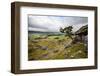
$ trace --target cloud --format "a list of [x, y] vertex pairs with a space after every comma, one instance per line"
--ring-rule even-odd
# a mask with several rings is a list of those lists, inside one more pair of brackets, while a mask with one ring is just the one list
[[29, 29], [27, 30], [33, 31], [31, 30], [36, 31], [36, 30], [40, 31], [55, 32], [59, 32], [60, 27], [66, 27], [72, 25], [73, 25], [73, 29], [74, 27], [73, 31], [77, 30], [77, 29], [86, 24], [88, 24], [88, 18], [86, 17], [79, 17], [65, 16], [43, 16], [29, 15], [28, 18], [28, 27]]

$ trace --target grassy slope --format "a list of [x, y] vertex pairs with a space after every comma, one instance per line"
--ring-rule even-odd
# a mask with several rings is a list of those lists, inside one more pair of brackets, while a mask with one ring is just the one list
[[83, 43], [71, 44], [71, 40], [72, 41], [70, 38], [63, 36], [65, 35], [53, 36], [46, 36], [36, 35], [32, 35], [30, 39], [28, 41], [29, 45], [28, 43], [28, 56], [29, 60], [41, 60], [56, 59], [75, 59], [75, 58], [77, 59], [82, 58], [86, 58], [87, 56], [87, 52], [86, 54], [85, 50], [86, 52], [85, 47]]

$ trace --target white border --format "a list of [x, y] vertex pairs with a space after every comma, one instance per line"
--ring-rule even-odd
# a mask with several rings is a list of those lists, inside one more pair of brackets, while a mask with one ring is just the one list
[[[36, 69], [51, 68], [67, 67], [83, 66], [87, 66], [90, 65], [88, 66], [94, 65], [94, 11], [82, 10], [66, 9], [62, 9], [48, 8], [44, 8], [28, 7], [21, 7], [20, 10], [20, 19], [21, 17], [20, 22], [20, 68], [21, 70], [30, 69]], [[27, 33], [28, 27], [28, 22], [27, 18], [28, 20], [27, 15], [30, 14], [35, 14], [39, 15], [37, 14], [44, 15], [53, 15], [68, 16], [79, 16], [88, 17], [88, 58], [86, 59], [73, 59], [57, 60], [51, 60], [35, 61], [28, 61], [28, 31]]]

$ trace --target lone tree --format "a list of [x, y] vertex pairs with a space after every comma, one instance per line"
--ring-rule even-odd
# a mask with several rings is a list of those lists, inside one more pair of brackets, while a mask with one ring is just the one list
[[73, 41], [72, 35], [72, 31], [73, 27], [71, 26], [70, 26], [63, 28], [61, 26], [60, 31], [61, 33], [65, 33], [65, 36], [67, 36], [71, 38]]

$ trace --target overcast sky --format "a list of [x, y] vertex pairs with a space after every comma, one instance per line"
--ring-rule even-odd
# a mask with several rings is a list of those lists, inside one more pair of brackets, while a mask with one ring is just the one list
[[73, 25], [73, 32], [77, 30], [81, 27], [87, 24], [88, 24], [88, 18], [86, 17], [81, 17], [67, 16], [40, 16], [32, 15], [28, 15], [28, 30], [31, 31], [35, 31], [50, 32], [59, 32], [60, 27], [64, 28], [65, 27], [72, 25]]

